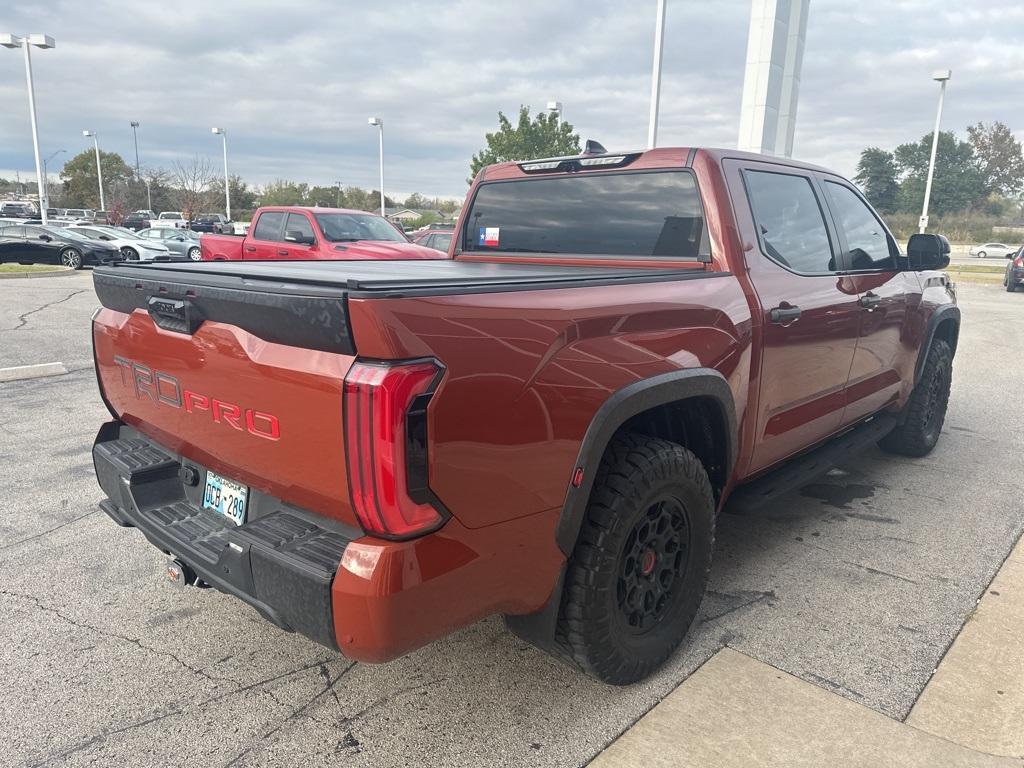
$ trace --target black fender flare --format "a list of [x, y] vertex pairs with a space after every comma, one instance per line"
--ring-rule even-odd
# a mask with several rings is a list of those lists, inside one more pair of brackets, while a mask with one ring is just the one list
[[[603, 403], [592, 419], [581, 444], [575, 466], [584, 469], [583, 480], [578, 488], [570, 484], [556, 530], [556, 542], [567, 559], [574, 550], [594, 484], [597, 468], [608, 445], [618, 429], [632, 417], [652, 408], [674, 402], [696, 398], [710, 399], [717, 405], [726, 428], [726, 477], [730, 477], [736, 462], [738, 439], [735, 406], [732, 391], [723, 375], [716, 370], [708, 368], [695, 368], [670, 372], [632, 383], [617, 391]], [[567, 560], [562, 566], [548, 602], [539, 612], [527, 615], [505, 615], [506, 625], [516, 635], [560, 658], [570, 661], [565, 648], [560, 647], [555, 637], [567, 566]]]
[[955, 353], [961, 321], [961, 312], [958, 306], [954, 304], [947, 304], [937, 308], [928, 320], [915, 367], [913, 384], [916, 387], [920, 380], [937, 330], [940, 324], [949, 320], [953, 321], [956, 329], [956, 333], [953, 340], [953, 349]]
[[660, 405], [696, 398], [708, 398], [716, 403], [726, 426], [727, 456], [726, 477], [730, 476], [736, 460], [737, 446], [736, 414], [732, 391], [722, 373], [710, 368], [693, 368], [670, 372], [632, 383], [617, 391], [603, 403], [594, 416], [583, 438], [575, 466], [584, 469], [583, 481], [578, 488], [570, 485], [556, 531], [556, 540], [563, 553], [568, 557], [574, 549], [594, 483], [597, 468], [612, 437], [621, 426], [633, 416]]

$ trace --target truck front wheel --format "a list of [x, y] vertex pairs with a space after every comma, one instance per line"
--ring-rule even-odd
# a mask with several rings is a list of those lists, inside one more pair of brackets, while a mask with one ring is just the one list
[[953, 351], [948, 342], [938, 338], [933, 340], [929, 349], [921, 379], [915, 387], [905, 407], [902, 423], [880, 441], [880, 447], [889, 452], [918, 458], [929, 453], [937, 443], [945, 418], [951, 385]]
[[580, 534], [566, 574], [566, 590], [559, 618], [561, 635], [575, 663], [586, 673], [608, 683], [623, 685], [638, 681], [653, 672], [675, 651], [694, 620], [706, 587], [714, 540], [715, 501], [707, 473], [695, 455], [677, 443], [629, 433], [614, 440], [602, 460]]

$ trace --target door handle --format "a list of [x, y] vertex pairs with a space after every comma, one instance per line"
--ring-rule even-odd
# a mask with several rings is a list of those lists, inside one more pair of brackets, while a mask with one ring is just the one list
[[278, 249], [277, 251], [277, 255], [281, 256], [285, 256], [289, 255], [289, 251], [284, 249]]
[[245, 249], [246, 252], [254, 252], [256, 251], [256, 247], [254, 246], [246, 246]]
[[883, 300], [881, 297], [874, 293], [869, 291], [859, 298], [858, 304], [870, 311]]
[[770, 310], [770, 318], [772, 323], [780, 325], [787, 325], [799, 319], [803, 311], [799, 307], [790, 305], [784, 302], [783, 304]]

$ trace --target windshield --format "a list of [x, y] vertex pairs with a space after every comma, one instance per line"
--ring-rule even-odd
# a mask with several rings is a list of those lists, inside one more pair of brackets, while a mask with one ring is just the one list
[[710, 254], [700, 198], [693, 175], [687, 171], [659, 171], [655, 172], [627, 172], [533, 178], [480, 185], [467, 215], [463, 248], [470, 251], [569, 254], [696, 259]]
[[44, 230], [50, 234], [56, 237], [84, 242], [89, 242], [91, 238], [69, 228], [43, 227]]
[[67, 233], [80, 235], [88, 239], [96, 240], [100, 239], [100, 231], [77, 228], [65, 228], [63, 231]]
[[109, 236], [110, 236], [120, 239], [134, 239], [141, 240], [142, 238], [130, 230], [120, 228], [111, 226], [103, 226], [95, 228], [98, 230]]
[[373, 241], [406, 242], [405, 238], [387, 221], [377, 216], [366, 214], [328, 213], [315, 213], [314, 216], [322, 231], [325, 238], [331, 242], [344, 242], [365, 240]]

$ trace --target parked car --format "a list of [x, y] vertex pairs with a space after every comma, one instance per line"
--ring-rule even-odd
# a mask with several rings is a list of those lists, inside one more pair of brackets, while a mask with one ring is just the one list
[[1008, 292], [1015, 292], [1024, 282], [1024, 245], [1011, 255], [1004, 277], [1004, 285]]
[[443, 258], [435, 250], [413, 244], [389, 221], [378, 215], [362, 211], [313, 207], [262, 207], [254, 214], [252, 227], [244, 237], [229, 235], [204, 235], [201, 240], [202, 260], [256, 260], [315, 259], [346, 260], [371, 259], [430, 259]]
[[25, 203], [13, 202], [4, 202], [0, 204], [0, 217], [7, 218], [21, 219], [34, 218], [38, 215], [34, 209], [29, 205]]
[[193, 231], [205, 233], [228, 234], [233, 234], [234, 230], [234, 223], [221, 214], [202, 214], [190, 223], [190, 227]]
[[93, 219], [95, 223], [105, 225], [109, 223], [109, 215], [107, 211], [96, 211], [94, 214]]
[[[106, 514], [122, 526], [134, 526], [171, 559], [166, 574], [175, 583], [213, 586], [252, 604], [269, 620], [364, 662], [389, 660], [490, 614], [503, 613], [511, 630], [603, 681], [624, 685], [648, 675], [674, 653], [698, 611], [711, 566], [716, 518], [725, 504], [751, 510], [811, 481], [835, 461], [876, 442], [897, 455], [924, 456], [941, 437], [960, 323], [945, 237], [914, 234], [905, 253], [853, 183], [829, 171], [787, 159], [721, 150], [660, 148], [488, 166], [472, 182], [452, 259], [136, 265], [97, 269], [93, 340], [100, 394], [113, 419], [101, 426], [92, 451]], [[257, 222], [268, 242], [307, 223], [322, 250], [349, 242], [332, 223], [267, 208]]]
[[0, 228], [0, 262], [33, 263], [52, 263], [78, 269], [87, 264], [102, 264], [114, 261], [123, 261], [120, 251], [112, 245], [93, 240], [64, 228], [36, 225], [17, 225]]
[[152, 211], [136, 211], [126, 215], [123, 220], [121, 226], [134, 231], [149, 228], [151, 219], [156, 218]]
[[413, 242], [420, 245], [447, 253], [453, 238], [453, 231], [426, 231], [413, 238]]
[[188, 222], [180, 211], [166, 211], [160, 213], [155, 219], [150, 220], [150, 227], [155, 228], [173, 228], [184, 229], [188, 227]]
[[65, 221], [68, 221], [80, 224], [91, 224], [96, 222], [96, 211], [89, 209], [66, 209], [61, 219]]
[[989, 256], [1006, 258], [1010, 258], [1017, 250], [1016, 246], [1011, 246], [1001, 243], [988, 243], [971, 247], [969, 251], [969, 256], [975, 256], [979, 258], [985, 258]]
[[170, 228], [151, 228], [139, 231], [138, 235], [145, 240], [162, 244], [168, 248], [174, 257], [183, 258], [193, 261], [198, 261], [202, 258], [201, 254], [200, 235], [189, 230]]
[[82, 226], [74, 225], [65, 230], [82, 235], [92, 240], [105, 242], [112, 246], [117, 247], [126, 261], [150, 261], [157, 258], [170, 258], [171, 254], [169, 249], [165, 244], [140, 237], [131, 231], [108, 226]]

